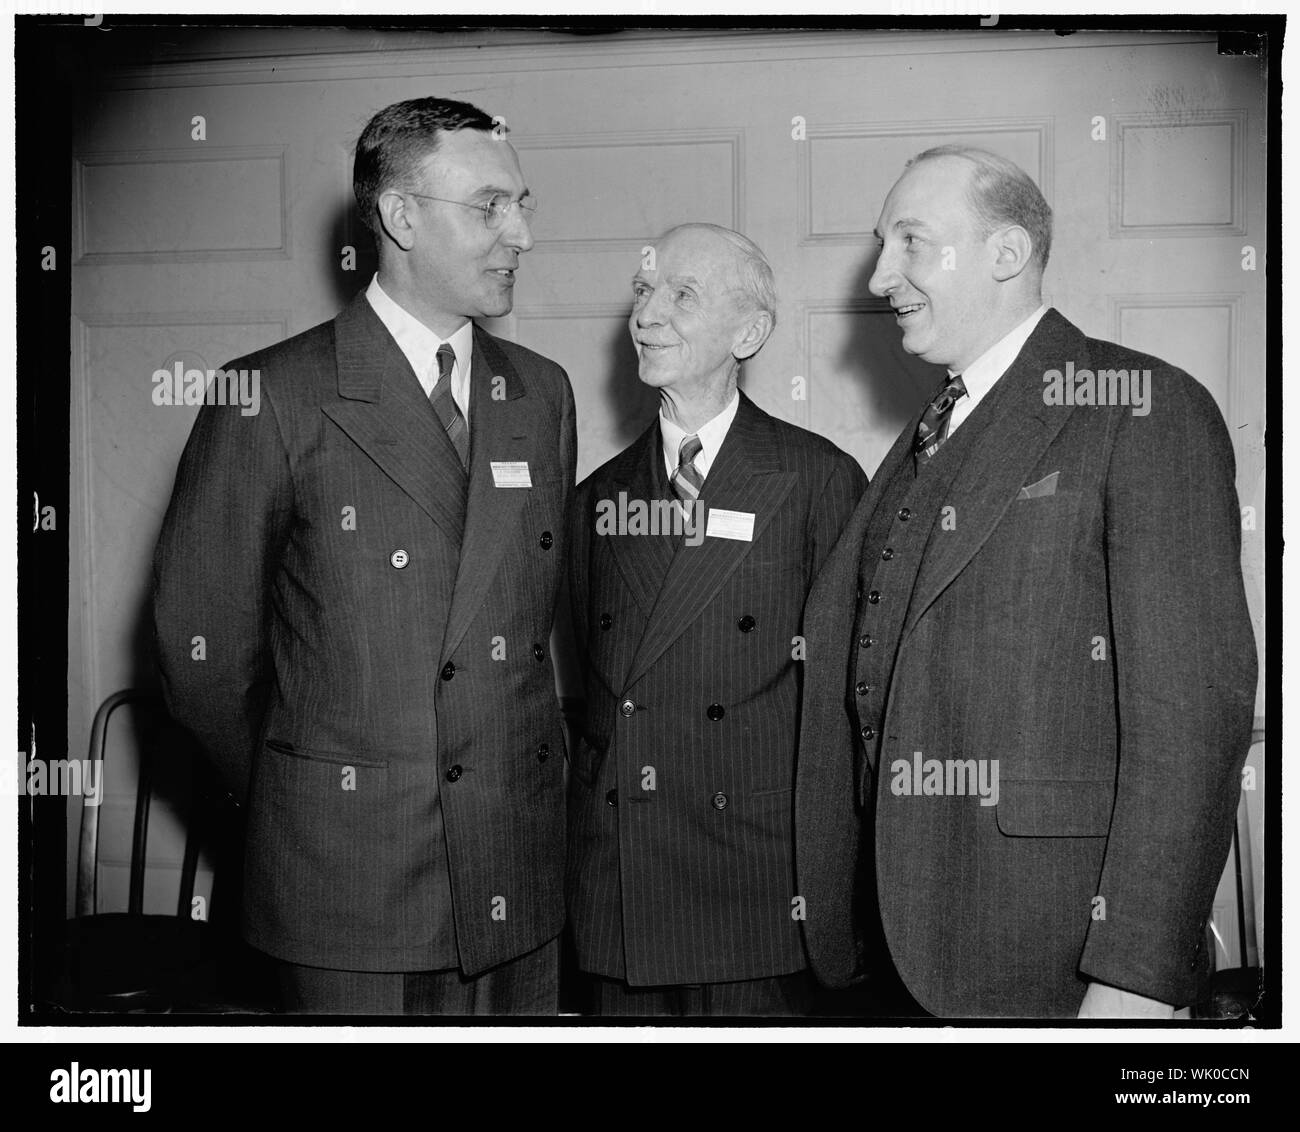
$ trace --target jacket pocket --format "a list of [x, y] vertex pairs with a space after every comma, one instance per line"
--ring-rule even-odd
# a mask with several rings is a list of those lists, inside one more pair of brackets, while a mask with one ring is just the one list
[[357, 757], [344, 752], [334, 752], [298, 747], [281, 740], [267, 738], [264, 743], [267, 748], [281, 755], [342, 766], [357, 766], [378, 769], [388, 769], [389, 761]]
[[998, 829], [1007, 836], [1040, 837], [1104, 837], [1108, 833], [1115, 792], [1111, 783], [1092, 780], [1025, 780], [1005, 780], [1000, 784], [996, 815]]

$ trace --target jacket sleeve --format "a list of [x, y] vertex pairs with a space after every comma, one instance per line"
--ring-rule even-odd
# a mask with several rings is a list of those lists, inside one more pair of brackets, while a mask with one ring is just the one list
[[868, 485], [868, 479], [854, 458], [836, 448], [834, 462], [824, 485], [810, 512], [808, 542], [812, 550], [810, 580], [816, 578]]
[[1105, 496], [1107, 577], [1117, 692], [1119, 749], [1115, 798], [1099, 887], [1079, 970], [1090, 978], [1180, 1007], [1194, 1000], [1203, 966], [1202, 945], [1205, 921], [1229, 847], [1252, 724], [1257, 658], [1240, 569], [1240, 524], [1232, 447], [1220, 414], [1207, 390], [1179, 370], [1156, 370], [1148, 416], [1124, 414], [1110, 458]]
[[182, 455], [173, 492], [153, 559], [153, 609], [155, 643], [166, 703], [173, 716], [195, 734], [238, 802], [243, 802], [273, 675], [267, 636], [272, 587], [291, 521], [293, 496], [289, 463], [274, 408], [264, 387], [258, 413], [245, 417], [238, 406], [204, 405]]

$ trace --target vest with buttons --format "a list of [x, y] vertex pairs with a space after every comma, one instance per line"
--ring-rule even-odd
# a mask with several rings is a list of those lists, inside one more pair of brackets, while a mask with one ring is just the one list
[[972, 415], [918, 472], [910, 454], [900, 463], [869, 520], [861, 551], [853, 655], [850, 665], [847, 698], [857, 732], [856, 767], [860, 802], [865, 805], [871, 796], [872, 780], [882, 736], [890, 682], [908, 608], [926, 547], [940, 517], [950, 487], [988, 417]]

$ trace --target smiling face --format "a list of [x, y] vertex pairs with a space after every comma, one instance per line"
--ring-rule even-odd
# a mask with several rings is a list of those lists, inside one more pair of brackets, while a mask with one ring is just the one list
[[656, 389], [669, 389], [686, 400], [702, 400], [720, 393], [734, 374], [739, 361], [755, 353], [767, 335], [765, 329], [754, 344], [751, 328], [766, 316], [749, 308], [738, 276], [737, 252], [725, 239], [708, 230], [684, 228], [669, 233], [654, 246], [653, 269], [642, 265], [633, 280], [634, 303], [628, 325], [638, 353], [640, 379]]
[[425, 310], [445, 324], [460, 325], [466, 318], [497, 317], [512, 310], [515, 273], [520, 255], [534, 245], [525, 211], [518, 208], [510, 210], [499, 229], [488, 230], [482, 212], [447, 201], [485, 204], [496, 194], [519, 200], [526, 188], [515, 151], [509, 143], [481, 130], [465, 129], [441, 133], [437, 150], [424, 160], [421, 175], [403, 189], [448, 199], [434, 200], [411, 196], [412, 224], [419, 229], [411, 253], [411, 275]]
[[939, 157], [922, 161], [908, 169], [889, 193], [877, 224], [876, 233], [882, 248], [868, 287], [873, 294], [889, 299], [903, 333], [902, 347], [909, 353], [959, 372], [1001, 337], [997, 282], [993, 273], [999, 255], [995, 236], [982, 237], [966, 196], [971, 164], [958, 157]]

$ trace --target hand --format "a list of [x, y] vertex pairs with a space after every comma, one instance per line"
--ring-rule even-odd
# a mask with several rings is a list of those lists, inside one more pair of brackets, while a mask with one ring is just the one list
[[1116, 1019], [1173, 1020], [1175, 1008], [1171, 1005], [1134, 993], [1092, 981], [1088, 987], [1076, 1017], [1083, 1020]]

